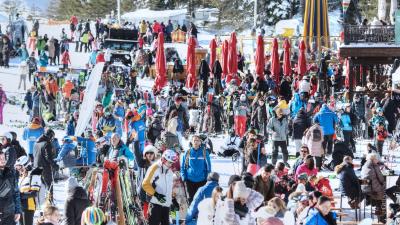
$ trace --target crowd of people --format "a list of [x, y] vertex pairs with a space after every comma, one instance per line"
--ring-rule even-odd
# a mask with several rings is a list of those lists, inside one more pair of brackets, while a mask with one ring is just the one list
[[[210, 67], [206, 59], [202, 60], [199, 73], [200, 96], [191, 95], [180, 81], [169, 82], [163, 90], [147, 90], [136, 81], [138, 75], [148, 76], [146, 70], [139, 70], [134, 62], [127, 72], [115, 70], [110, 59], [101, 48], [102, 36], [108, 27], [99, 20], [95, 22], [95, 35], [91, 34], [90, 21], [79, 23], [77, 17], [72, 17], [69, 36], [63, 29], [60, 40], [40, 36], [38, 26], [31, 30], [29, 49], [23, 43], [19, 49], [21, 58], [20, 75], [25, 90], [26, 75], [33, 84], [28, 90], [24, 99], [30, 120], [22, 135], [24, 150], [15, 132], [5, 132], [2, 136], [0, 159], [0, 225], [33, 224], [35, 212], [43, 205], [37, 225], [58, 225], [62, 214], [66, 224], [105, 224], [110, 217], [99, 208], [99, 200], [91, 199], [83, 186], [85, 178], [85, 167], [100, 167], [108, 160], [117, 162], [124, 157], [135, 170], [137, 197], [144, 220], [151, 225], [170, 224], [171, 212], [179, 212], [181, 224], [272, 224], [335, 225], [337, 220], [334, 191], [328, 177], [324, 177], [322, 172], [336, 173], [340, 180], [340, 191], [352, 208], [360, 208], [363, 200], [375, 207], [379, 221], [386, 221], [383, 208], [385, 189], [394, 202], [398, 201], [392, 193], [400, 186], [387, 187], [381, 168], [386, 169], [384, 147], [390, 136], [394, 140], [398, 139], [400, 106], [394, 90], [384, 97], [371, 99], [365, 92], [355, 93], [350, 100], [348, 90], [344, 90], [343, 97], [329, 98], [318, 91], [317, 74], [325, 71], [310, 66], [307, 75], [281, 76], [279, 84], [271, 73], [271, 64], [267, 60], [265, 68], [266, 79], [262, 80], [241, 66], [243, 76], [227, 82], [221, 77], [222, 69], [218, 60]], [[79, 110], [85, 94], [85, 82], [89, 79], [92, 68], [99, 62], [106, 62], [88, 129], [81, 133], [75, 133], [79, 119]], [[69, 48], [70, 43], [75, 43], [75, 51], [91, 51], [88, 65], [77, 79], [46, 73], [46, 66], [58, 64], [60, 53], [63, 66], [62, 76], [67, 74], [70, 63]], [[227, 189], [223, 190], [219, 175], [213, 168], [212, 155], [223, 157], [239, 157], [242, 163], [240, 173], [230, 176]], [[166, 25], [156, 21], [152, 24], [143, 20], [138, 26], [139, 34], [148, 41], [142, 45], [149, 45], [156, 40], [160, 32], [165, 32], [167, 41], [174, 27], [170, 20]], [[60, 166], [71, 168], [66, 187], [68, 195], [63, 213], [54, 204], [54, 185]], [[326, 71], [332, 77], [330, 85], [344, 86], [340, 67], [329, 65]], [[63, 121], [65, 136], [59, 141], [50, 125], [55, 121]], [[0, 88], [0, 122], [3, 123], [3, 108], [7, 101], [6, 92]], [[360, 138], [373, 140], [365, 149], [357, 149], [356, 141]], [[354, 155], [356, 151], [365, 153], [360, 167], [355, 169]], [[208, 136], [226, 134], [222, 146], [211, 141]], [[295, 144], [295, 161], [290, 160], [289, 143]], [[39, 196], [42, 188], [47, 192], [46, 202]], [[192, 24], [189, 35], [197, 37], [197, 31]], [[243, 56], [239, 55], [238, 63], [243, 65]], [[357, 136], [360, 129], [365, 132]], [[278, 160], [280, 152], [283, 160]]]

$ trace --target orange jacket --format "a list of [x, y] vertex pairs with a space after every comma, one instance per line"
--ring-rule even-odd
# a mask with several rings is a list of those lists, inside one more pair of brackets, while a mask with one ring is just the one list
[[70, 80], [66, 81], [62, 88], [62, 92], [64, 97], [69, 99], [70, 98], [72, 89], [74, 88], [74, 84], [70, 81], [68, 81]]
[[55, 80], [49, 81], [51, 80], [47, 79], [45, 85], [45, 86], [47, 93], [53, 94], [55, 97], [58, 91], [58, 86], [56, 81]]

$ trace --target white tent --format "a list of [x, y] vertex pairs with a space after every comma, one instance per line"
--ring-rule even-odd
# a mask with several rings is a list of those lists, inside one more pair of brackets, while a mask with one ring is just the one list
[[136, 23], [137, 25], [140, 21], [144, 20], [152, 22], [155, 20], [166, 23], [169, 19], [170, 20], [175, 24], [182, 24], [185, 22], [187, 10], [185, 9], [172, 10], [156, 11], [148, 9], [139, 9], [139, 10], [132, 12], [126, 13], [121, 16], [121, 18], [127, 21]]

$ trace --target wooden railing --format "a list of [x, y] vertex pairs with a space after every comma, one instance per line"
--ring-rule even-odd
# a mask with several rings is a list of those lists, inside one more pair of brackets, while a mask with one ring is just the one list
[[394, 44], [395, 38], [395, 27], [390, 25], [382, 26], [384, 25], [369, 25], [365, 26], [359, 25], [344, 25], [344, 44], [347, 45], [351, 43], [389, 43]]

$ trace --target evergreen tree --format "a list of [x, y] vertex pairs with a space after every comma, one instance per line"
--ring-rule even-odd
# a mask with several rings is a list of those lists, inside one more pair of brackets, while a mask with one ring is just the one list
[[300, 2], [295, 0], [259, 0], [258, 3], [258, 26], [269, 25], [274, 25], [279, 21], [284, 19], [288, 19], [298, 12]]

